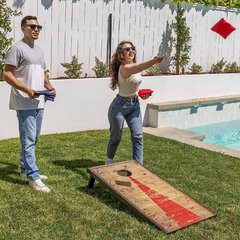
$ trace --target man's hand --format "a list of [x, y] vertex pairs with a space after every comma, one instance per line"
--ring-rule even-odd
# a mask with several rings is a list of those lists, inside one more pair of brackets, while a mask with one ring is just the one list
[[56, 95], [56, 90], [53, 88], [52, 87], [49, 91], [54, 94], [55, 97]]
[[40, 96], [36, 93], [38, 92], [32, 89], [28, 88], [26, 92], [29, 97], [29, 98], [34, 99], [34, 98], [38, 98]]

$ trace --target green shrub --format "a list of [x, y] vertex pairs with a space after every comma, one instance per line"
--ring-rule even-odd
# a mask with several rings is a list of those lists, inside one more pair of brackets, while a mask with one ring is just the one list
[[100, 60], [96, 57], [95, 58], [95, 63], [96, 63], [93, 69], [92, 67], [92, 69], [95, 73], [96, 77], [101, 78], [101, 77], [105, 77], [109, 76], [108, 64], [106, 64]]
[[197, 63], [193, 63], [193, 66], [192, 64], [191, 68], [188, 69], [192, 72], [190, 73], [196, 74], [201, 72], [202, 71], [202, 67], [201, 66], [196, 64]]
[[222, 73], [223, 72], [223, 68], [226, 63], [226, 60], [225, 62], [223, 57], [222, 59], [215, 64], [212, 65], [211, 70], [210, 72], [213, 73]]
[[234, 63], [230, 63], [226, 64], [224, 71], [226, 73], [239, 73], [240, 71], [240, 66], [238, 66], [236, 62], [232, 62]]
[[65, 73], [67, 77], [71, 79], [80, 78], [81, 73], [82, 73], [81, 71], [83, 63], [78, 63], [78, 60], [76, 56], [73, 56], [72, 59], [71, 63], [61, 63], [61, 65], [67, 69], [64, 73]]
[[7, 49], [11, 46], [13, 39], [8, 37], [8, 32], [9, 34], [12, 30], [11, 25], [12, 20], [12, 16], [17, 16], [21, 14], [20, 12], [14, 11], [9, 7], [7, 5], [6, 0], [0, 0], [0, 80], [2, 80], [3, 68], [5, 63], [6, 53]]
[[156, 65], [152, 65], [152, 66], [147, 69], [146, 68], [146, 72], [148, 75], [152, 75], [160, 73], [159, 67]]

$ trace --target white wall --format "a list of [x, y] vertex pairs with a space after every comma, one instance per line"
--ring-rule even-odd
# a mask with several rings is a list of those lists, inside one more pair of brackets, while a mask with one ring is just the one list
[[[109, 88], [110, 78], [103, 79], [91, 78], [93, 79], [69, 80], [52, 80], [53, 85], [57, 91], [57, 97], [54, 103], [48, 101], [46, 105], [42, 133], [45, 134], [98, 129], [108, 129], [109, 126], [107, 116], [108, 106], [118, 91], [113, 91]], [[147, 123], [147, 117], [145, 114], [146, 104], [174, 100], [189, 99], [214, 96], [222, 96], [239, 94], [240, 90], [240, 74], [222, 74], [216, 75], [213, 74], [209, 75], [195, 75], [173, 76], [144, 77], [140, 88], [150, 88], [154, 91], [153, 96], [146, 100], [141, 100], [142, 113], [144, 117], [144, 122]], [[8, 105], [10, 88], [8, 84], [4, 82], [0, 82], [0, 139], [6, 139], [18, 136], [18, 131], [16, 115], [15, 111], [8, 110]]]
[[155, 102], [162, 102], [176, 100], [180, 100], [197, 98], [206, 97], [223, 96], [236, 94], [240, 94], [240, 74], [199, 74], [197, 75], [183, 75], [152, 77], [147, 77], [143, 82], [142, 87], [148, 87], [152, 88], [155, 92], [149, 101], [154, 103]]
[[[147, 60], [159, 52], [167, 56], [161, 66], [164, 70], [168, 67], [170, 56], [170, 32], [169, 27], [175, 19], [176, 11], [174, 5], [157, 3], [153, 3], [142, 0], [133, 0], [129, 1], [125, 0], [47, 0], [6, 0], [9, 6], [22, 12], [22, 16], [15, 17], [12, 22], [13, 30], [11, 35], [15, 41], [21, 40], [22, 36], [20, 29], [20, 22], [23, 16], [28, 15], [36, 15], [43, 26], [43, 29], [37, 42], [44, 49], [47, 67], [50, 71], [51, 77], [58, 77], [64, 75], [64, 69], [60, 64], [64, 62], [70, 62], [73, 55], [76, 55], [81, 63], [83, 63], [83, 77], [86, 72], [90, 76], [94, 76], [92, 69], [95, 64], [95, 56], [106, 62], [107, 55], [107, 34], [108, 17], [111, 13], [113, 18], [112, 34], [112, 51], [114, 51], [118, 43], [123, 40], [131, 40], [136, 45], [138, 52], [138, 61]], [[209, 71], [212, 65], [223, 58], [229, 62], [235, 61], [240, 65], [240, 46], [239, 42], [240, 36], [240, 13], [236, 10], [228, 10], [224, 8], [205, 8], [199, 5], [184, 5], [186, 19], [192, 36], [189, 68], [194, 62], [203, 66], [203, 71]], [[211, 27], [223, 17], [238, 29], [226, 39], [224, 39], [214, 32], [211, 31]]]

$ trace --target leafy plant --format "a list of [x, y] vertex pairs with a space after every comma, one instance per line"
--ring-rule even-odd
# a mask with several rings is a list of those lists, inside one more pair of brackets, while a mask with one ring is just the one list
[[159, 67], [156, 65], [152, 65], [152, 66], [147, 69], [146, 68], [146, 73], [149, 75], [153, 75], [159, 73], [160, 73]]
[[[236, 0], [172, 0], [172, 2], [177, 3], [181, 3], [186, 2], [190, 4], [200, 4], [207, 7], [216, 6], [221, 6], [229, 8], [229, 9], [236, 8], [240, 9], [240, 2]], [[167, 0], [161, 0], [161, 2], [170, 2]]]
[[8, 32], [9, 34], [12, 30], [11, 26], [12, 16], [17, 16], [21, 14], [22, 13], [13, 10], [9, 7], [7, 5], [6, 0], [0, 0], [0, 80], [2, 79], [3, 69], [6, 57], [6, 53], [7, 49], [11, 46], [13, 39], [8, 37]]
[[96, 57], [95, 58], [95, 63], [96, 63], [93, 69], [92, 67], [92, 69], [95, 73], [97, 78], [105, 77], [109, 76], [108, 64], [105, 63], [100, 60]]
[[47, 69], [45, 69], [44, 74], [49, 80], [50, 75], [49, 77], [49, 72], [51, 72]]
[[83, 63], [78, 63], [78, 60], [76, 56], [73, 56], [72, 59], [71, 63], [61, 63], [61, 65], [67, 69], [64, 73], [68, 76], [67, 77], [71, 79], [80, 78], [81, 73], [82, 73], [81, 71]]
[[222, 59], [215, 64], [214, 63], [211, 67], [211, 71], [209, 72], [214, 73], [222, 73], [223, 72], [223, 68], [226, 63], [226, 60], [225, 62], [223, 57]]
[[192, 67], [188, 69], [194, 74], [200, 73], [202, 70], [202, 66], [198, 65], [195, 63], [192, 64], [194, 65], [190, 66]]
[[181, 67], [181, 72], [184, 73], [185, 66], [187, 65], [190, 59], [189, 54], [191, 48], [190, 41], [191, 39], [190, 34], [190, 30], [186, 23], [186, 19], [184, 16], [184, 10], [180, 4], [178, 2], [177, 15], [175, 18], [176, 22], [174, 23], [173, 24], [173, 28], [176, 34], [176, 38], [173, 38], [173, 47], [174, 45], [176, 51], [174, 55], [171, 59], [176, 69], [176, 74], [180, 74], [180, 69]]
[[226, 73], [239, 73], [240, 71], [240, 66], [238, 66], [236, 62], [232, 62], [234, 63], [230, 63], [226, 64], [224, 71]]

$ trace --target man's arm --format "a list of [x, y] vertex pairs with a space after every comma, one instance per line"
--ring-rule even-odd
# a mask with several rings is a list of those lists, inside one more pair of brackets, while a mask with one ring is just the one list
[[45, 73], [44, 78], [44, 87], [48, 90], [52, 92], [56, 95], [56, 91], [51, 84], [49, 80], [48, 74], [47, 76]]
[[20, 81], [14, 76], [14, 73], [16, 69], [16, 67], [12, 65], [6, 64], [4, 68], [3, 74], [4, 78], [5, 81], [12, 86], [17, 89], [21, 91], [26, 93], [29, 97], [30, 98], [34, 98], [39, 97], [36, 95], [36, 91], [32, 89], [27, 87]]

